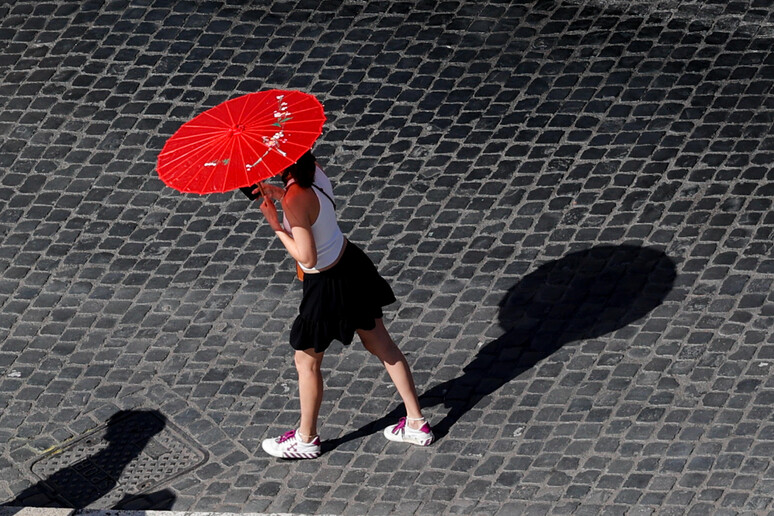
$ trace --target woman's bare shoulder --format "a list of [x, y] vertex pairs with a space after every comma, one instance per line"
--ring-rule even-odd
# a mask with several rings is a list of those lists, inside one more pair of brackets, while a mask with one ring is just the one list
[[314, 193], [311, 188], [303, 188], [296, 185], [287, 190], [282, 200], [283, 208], [290, 211], [297, 216], [303, 213], [311, 215], [317, 211], [317, 197]]
[[285, 202], [296, 204], [305, 202], [312, 199], [316, 199], [316, 196], [311, 188], [304, 188], [295, 184], [286, 190], [283, 200]]

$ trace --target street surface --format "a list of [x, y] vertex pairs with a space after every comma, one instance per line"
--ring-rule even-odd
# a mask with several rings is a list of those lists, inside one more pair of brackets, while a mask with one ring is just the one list
[[[774, 256], [774, 92], [774, 8], [769, 0], [713, 1], [292, 1], [288, 2], [135, 0], [55, 1], [0, 1], [0, 503], [33, 505], [260, 513], [471, 515], [556, 514], [761, 514], [774, 509]], [[320, 427], [325, 453], [316, 461], [289, 462], [265, 456], [259, 442], [293, 428], [298, 418], [294, 365], [287, 339], [301, 294], [292, 263], [255, 206], [240, 192], [202, 196], [171, 191], [155, 176], [155, 159], [167, 138], [187, 119], [231, 97], [269, 88], [301, 89], [319, 97], [329, 118], [314, 152], [334, 184], [342, 230], [371, 256], [399, 297], [384, 316], [393, 337], [406, 354], [438, 441], [426, 450], [386, 441], [380, 431], [404, 414], [382, 365], [359, 345], [333, 345], [323, 364], [326, 384]]]

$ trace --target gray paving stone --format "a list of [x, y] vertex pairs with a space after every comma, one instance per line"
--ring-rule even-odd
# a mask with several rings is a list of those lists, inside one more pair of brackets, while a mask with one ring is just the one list
[[[155, 407], [210, 453], [207, 465], [169, 484], [177, 510], [311, 512], [345, 514], [658, 514], [770, 512], [771, 477], [772, 258], [772, 8], [756, 0], [729, 3], [566, 0], [558, 2], [278, 2], [268, 3], [151, 1], [0, 4], [0, 399], [0, 501], [10, 500], [37, 480], [29, 468], [44, 450], [93, 429], [121, 409]], [[321, 98], [329, 119], [315, 151], [334, 181], [342, 228], [373, 257], [400, 299], [386, 312], [391, 331], [412, 365], [423, 402], [440, 440], [425, 451], [384, 443], [379, 431], [403, 414], [382, 366], [356, 345], [329, 353], [322, 430], [326, 453], [314, 463], [277, 462], [262, 455], [259, 441], [296, 425], [295, 375], [286, 340], [300, 296], [292, 265], [255, 209], [240, 194], [182, 195], [163, 187], [153, 171], [162, 144], [184, 120], [235, 95], [272, 87], [305, 89]], [[147, 496], [142, 509], [167, 502]]]

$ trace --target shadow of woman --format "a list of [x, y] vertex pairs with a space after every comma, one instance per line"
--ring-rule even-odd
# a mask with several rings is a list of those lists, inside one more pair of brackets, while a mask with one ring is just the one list
[[[0, 505], [10, 507], [60, 507], [80, 509], [89, 507], [98, 500], [117, 509], [123, 508], [142, 509], [170, 509], [176, 498], [172, 492], [166, 489], [155, 493], [142, 495], [114, 492], [124, 471], [143, 451], [155, 435], [161, 432], [166, 426], [166, 418], [156, 410], [127, 410], [116, 413], [108, 420], [102, 437], [108, 444], [98, 452], [56, 471], [43, 480], [19, 493], [14, 499]], [[100, 433], [95, 431], [92, 439], [99, 439]]]
[[[499, 325], [505, 331], [502, 336], [482, 347], [470, 363], [464, 367], [461, 375], [431, 388], [420, 396], [420, 404], [425, 408], [443, 404], [449, 411], [441, 421], [434, 421], [433, 429], [437, 439], [445, 436], [459, 419], [483, 399], [568, 343], [602, 336], [637, 321], [661, 304], [672, 289], [676, 275], [675, 263], [661, 251], [632, 245], [599, 246], [570, 254], [558, 260], [548, 262], [526, 276], [509, 290], [499, 304]], [[351, 433], [323, 444], [324, 451], [329, 451], [346, 442], [380, 431], [406, 413], [400, 404], [387, 415]]]

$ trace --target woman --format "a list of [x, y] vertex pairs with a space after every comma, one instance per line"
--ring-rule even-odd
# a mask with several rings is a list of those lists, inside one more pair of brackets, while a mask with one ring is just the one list
[[[317, 458], [321, 450], [317, 427], [323, 392], [321, 365], [324, 353], [334, 339], [348, 346], [356, 332], [365, 348], [382, 361], [405, 405], [407, 416], [383, 431], [389, 440], [428, 446], [434, 439], [431, 429], [421, 412], [412, 375], [405, 357], [392, 340], [382, 321], [382, 307], [396, 301], [391, 288], [379, 274], [371, 260], [356, 246], [345, 239], [337, 223], [331, 183], [317, 164], [312, 153], [308, 152], [282, 173], [285, 189], [263, 184], [254, 192], [261, 190], [264, 195], [261, 210], [273, 230], [303, 272], [303, 296], [298, 315], [291, 328], [290, 343], [295, 351], [295, 365], [298, 373], [301, 419], [298, 428], [273, 439], [267, 439], [262, 442], [263, 449], [272, 456], [284, 458]], [[283, 219], [280, 223], [275, 203], [276, 199], [282, 202]]]

